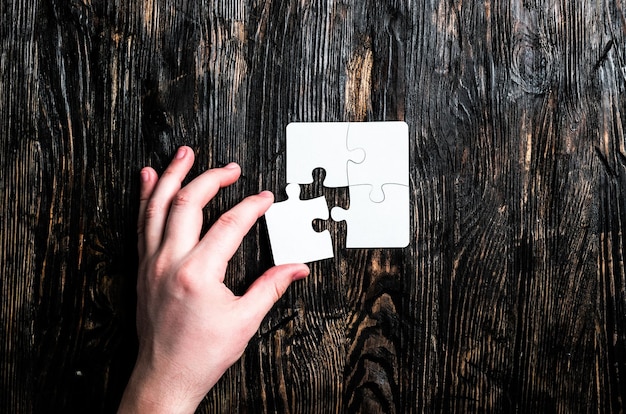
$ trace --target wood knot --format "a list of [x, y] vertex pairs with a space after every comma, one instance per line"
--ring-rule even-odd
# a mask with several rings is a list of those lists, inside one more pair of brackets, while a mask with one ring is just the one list
[[512, 73], [512, 80], [520, 86], [524, 92], [535, 94], [543, 94], [549, 90], [553, 80], [554, 68], [554, 51], [552, 46], [546, 37], [539, 35], [524, 34], [514, 38], [511, 69]]

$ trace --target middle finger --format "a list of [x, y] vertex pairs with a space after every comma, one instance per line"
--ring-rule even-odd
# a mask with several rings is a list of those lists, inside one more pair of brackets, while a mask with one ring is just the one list
[[220, 188], [233, 184], [240, 176], [240, 169], [237, 164], [231, 163], [224, 167], [211, 169], [198, 176], [183, 188], [173, 197], [165, 230], [163, 248], [168, 250], [174, 256], [180, 256], [186, 254], [198, 243], [203, 221], [203, 209], [210, 200], [216, 195]]

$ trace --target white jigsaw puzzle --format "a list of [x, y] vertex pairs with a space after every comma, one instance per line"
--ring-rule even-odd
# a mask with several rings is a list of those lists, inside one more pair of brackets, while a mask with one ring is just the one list
[[308, 200], [300, 200], [300, 186], [296, 183], [287, 185], [286, 189], [288, 200], [275, 203], [269, 208], [265, 215], [273, 258], [276, 265], [290, 263], [305, 263], [334, 257], [332, 241], [328, 229], [317, 233], [312, 226], [313, 219], [327, 220], [329, 216], [328, 206], [325, 197], [320, 197]]
[[409, 162], [408, 127], [404, 121], [347, 123], [343, 122], [319, 123], [290, 123], [287, 127], [286, 161], [288, 201], [275, 203], [265, 214], [272, 252], [275, 264], [309, 262], [333, 257], [332, 240], [328, 231], [316, 232], [311, 224], [314, 219], [328, 220], [329, 214], [325, 198], [321, 197], [309, 200], [299, 200], [300, 184], [313, 183], [313, 169], [323, 168], [326, 174], [323, 185], [330, 188], [348, 187], [351, 206], [347, 209], [334, 207], [331, 214], [334, 221], [347, 221], [346, 248], [405, 248], [410, 242]]

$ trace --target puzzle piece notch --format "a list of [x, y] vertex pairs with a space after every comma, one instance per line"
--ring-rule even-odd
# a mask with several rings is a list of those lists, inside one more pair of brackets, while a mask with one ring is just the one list
[[273, 257], [276, 265], [291, 263], [306, 263], [334, 257], [332, 240], [329, 231], [316, 232], [313, 228], [313, 220], [317, 218], [326, 220], [330, 217], [325, 197], [320, 197], [308, 200], [300, 200], [300, 186], [295, 183], [287, 184], [286, 191], [289, 198], [285, 201], [274, 203], [265, 214], [265, 218]]
[[365, 159], [360, 163], [348, 162], [347, 167], [349, 186], [366, 185], [371, 186], [370, 199], [374, 202], [380, 203], [385, 200], [383, 186], [388, 184], [409, 185], [409, 150], [408, 125], [402, 121], [388, 121], [386, 122], [365, 122], [351, 123], [347, 141], [347, 147], [352, 150], [363, 149], [366, 154]]
[[409, 244], [410, 232], [409, 186], [394, 184], [385, 184], [384, 189], [386, 195], [384, 201], [377, 203], [370, 200], [370, 190], [368, 186], [350, 186], [350, 206], [348, 210], [335, 206], [331, 211], [332, 220], [339, 221], [345, 220], [347, 224], [346, 248], [403, 248]]
[[[384, 183], [381, 187], [377, 187], [373, 185], [363, 184], [357, 184], [349, 186], [349, 188], [360, 187], [367, 187], [369, 190], [369, 198], [371, 202], [376, 203], [381, 203], [385, 201], [385, 194], [384, 187], [387, 185], [392, 185], [395, 183]], [[395, 184], [398, 185], [404, 185], [402, 184]]]
[[365, 150], [358, 148], [348, 149], [347, 142], [351, 127], [351, 123], [343, 122], [303, 123], [288, 123], [286, 130], [286, 177], [288, 183], [308, 184], [313, 182], [312, 171], [317, 168], [323, 168], [325, 172], [324, 186], [330, 188], [345, 187], [349, 186], [348, 169], [348, 162], [357, 164], [363, 162], [366, 157]]

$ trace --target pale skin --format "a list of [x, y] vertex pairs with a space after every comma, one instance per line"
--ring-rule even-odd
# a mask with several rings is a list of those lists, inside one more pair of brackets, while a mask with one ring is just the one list
[[247, 232], [272, 204], [273, 196], [268, 190], [248, 197], [220, 217], [204, 236], [200, 238], [203, 221], [202, 208], [216, 195], [220, 188], [233, 184], [240, 176], [240, 167], [235, 164], [208, 170], [182, 188], [182, 182], [194, 162], [194, 152], [188, 147], [181, 147], [160, 179], [151, 167], [142, 169], [138, 226], [138, 242], [139, 264], [137, 287], [137, 325], [139, 341], [138, 358], [120, 405], [119, 413], [193, 413], [203, 398], [228, 368], [241, 357], [250, 339], [256, 332], [264, 317], [293, 281], [306, 277], [310, 272], [305, 264], [292, 264], [272, 267], [257, 279], [243, 296], [237, 296], [223, 283], [228, 261], [233, 256]]

